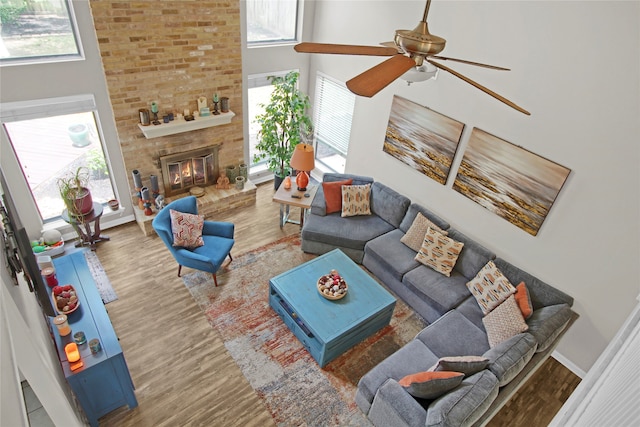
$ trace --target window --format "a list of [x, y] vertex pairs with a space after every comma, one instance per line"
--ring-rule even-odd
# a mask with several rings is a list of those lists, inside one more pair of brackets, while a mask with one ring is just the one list
[[246, 0], [247, 30], [247, 43], [249, 46], [253, 45], [283, 43], [289, 43], [297, 40], [299, 32], [298, 18], [299, 12], [299, 0]]
[[268, 104], [273, 88], [271, 83], [268, 79], [269, 76], [285, 76], [290, 70], [278, 72], [252, 75], [248, 76], [248, 110], [249, 132], [249, 157], [250, 173], [257, 179], [256, 175], [266, 171], [266, 158], [258, 162], [254, 162], [254, 157], [257, 152], [256, 147], [258, 140], [258, 133], [260, 130], [260, 126], [255, 120], [256, 116], [263, 113], [265, 109], [260, 105]]
[[81, 51], [75, 23], [71, 2], [67, 0], [32, 1], [16, 0], [1, 0], [0, 5], [1, 32], [0, 37], [0, 65], [40, 61], [57, 61], [81, 58]]
[[355, 102], [355, 95], [348, 90], [345, 84], [329, 77], [322, 73], [318, 73], [316, 80], [315, 103], [315, 119], [316, 160], [331, 171], [340, 173], [344, 172], [349, 143], [353, 113]]
[[3, 104], [2, 115], [3, 125], [43, 222], [47, 222], [58, 219], [65, 207], [57, 186], [57, 179], [75, 171], [81, 166], [87, 167], [91, 174], [89, 185], [94, 202], [104, 203], [115, 197], [108, 166], [104, 153], [94, 97], [86, 96], [40, 101]]

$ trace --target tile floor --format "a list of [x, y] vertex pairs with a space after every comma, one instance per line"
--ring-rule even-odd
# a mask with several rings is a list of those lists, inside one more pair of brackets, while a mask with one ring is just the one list
[[24, 398], [29, 420], [30, 427], [56, 427], [33, 391], [27, 381], [23, 381], [22, 384]]

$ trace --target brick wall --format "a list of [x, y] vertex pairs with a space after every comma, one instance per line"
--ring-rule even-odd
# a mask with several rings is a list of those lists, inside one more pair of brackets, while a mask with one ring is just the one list
[[[149, 185], [149, 174], [161, 175], [158, 156], [176, 153], [215, 144], [222, 144], [219, 153], [220, 167], [243, 162], [242, 85], [240, 14], [238, 1], [193, 1], [189, 0], [163, 1], [124, 1], [92, 0], [90, 3], [117, 129], [130, 186], [134, 192], [130, 170], [137, 169], [142, 173], [144, 185]], [[159, 117], [165, 112], [181, 112], [187, 108], [192, 111], [196, 109], [198, 96], [206, 96], [211, 103], [214, 92], [229, 98], [230, 108], [236, 115], [230, 124], [147, 140], [138, 127], [140, 108], [150, 108], [151, 100], [159, 103]]]

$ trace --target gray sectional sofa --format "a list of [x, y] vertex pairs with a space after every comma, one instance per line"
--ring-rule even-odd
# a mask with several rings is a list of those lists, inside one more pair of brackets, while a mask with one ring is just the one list
[[[458, 230], [452, 229], [447, 222], [427, 209], [372, 178], [345, 174], [324, 174], [323, 183], [351, 179], [354, 185], [371, 184], [370, 203], [371, 215], [342, 217], [340, 212], [327, 214], [322, 186], [318, 190], [301, 233], [303, 251], [318, 254], [339, 248], [356, 262], [362, 264], [394, 293], [416, 311], [429, 324], [413, 340], [383, 361], [360, 379], [355, 399], [358, 406], [376, 426], [441, 426], [482, 425], [487, 422], [552, 352], [559, 340], [578, 315], [571, 310], [573, 298], [502, 259]], [[491, 348], [483, 321], [484, 313], [466, 285], [491, 259], [503, 274], [514, 286], [524, 281], [529, 292], [533, 313], [526, 321], [528, 329]], [[400, 241], [413, 224], [418, 212], [464, 246], [449, 278], [415, 260], [416, 252]], [[434, 399], [424, 399], [412, 396], [397, 382], [407, 375], [430, 370], [441, 358], [450, 356], [483, 356], [487, 365], [477, 372], [470, 372], [457, 387]]]

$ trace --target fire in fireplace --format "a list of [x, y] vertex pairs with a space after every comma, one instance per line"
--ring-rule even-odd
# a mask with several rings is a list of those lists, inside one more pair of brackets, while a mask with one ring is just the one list
[[190, 188], [196, 186], [205, 186], [215, 184], [219, 175], [218, 158], [218, 153], [219, 145], [215, 145], [203, 149], [199, 149], [160, 157], [161, 168], [163, 180], [165, 197], [181, 193], [186, 191]]

